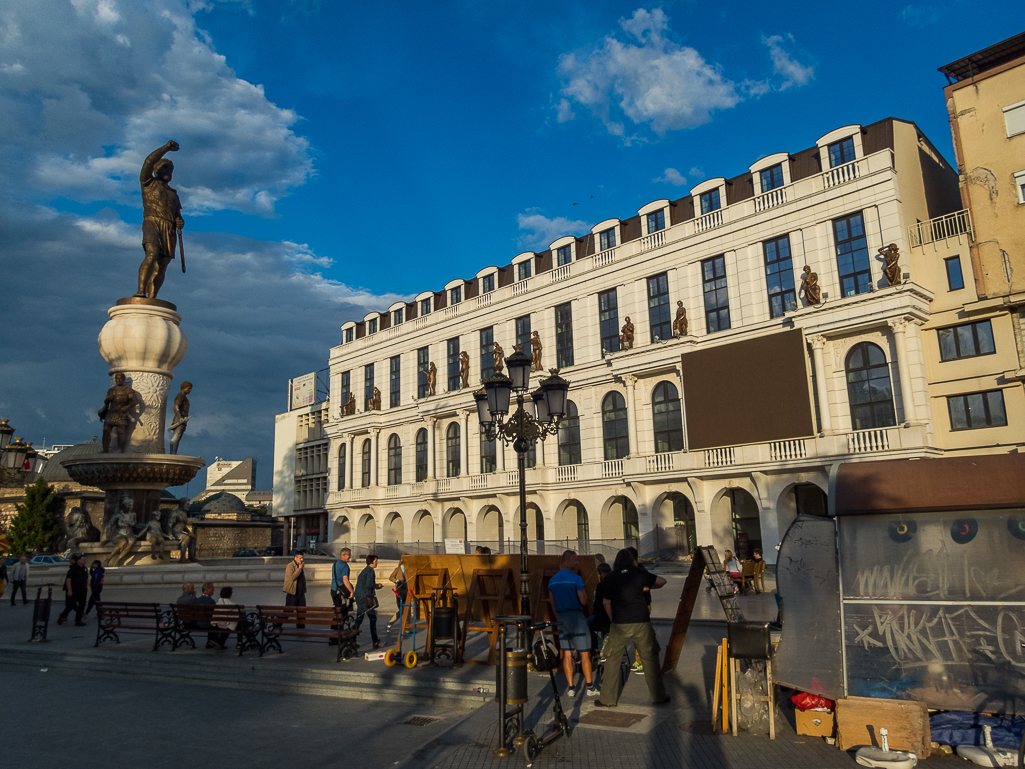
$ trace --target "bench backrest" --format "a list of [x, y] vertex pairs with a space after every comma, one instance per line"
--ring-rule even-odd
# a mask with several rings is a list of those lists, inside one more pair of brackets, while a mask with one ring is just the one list
[[244, 620], [244, 606], [220, 604], [221, 605], [172, 604], [171, 607], [176, 620], [183, 622], [236, 622]]
[[141, 603], [100, 601], [95, 604], [99, 616], [101, 620], [105, 617], [111, 618], [116, 617], [120, 619], [158, 620], [160, 616], [160, 605], [156, 603]]
[[257, 610], [263, 623], [274, 623], [279, 624], [300, 622], [307, 625], [317, 625], [334, 626], [340, 624], [343, 619], [343, 611], [341, 607], [303, 607], [257, 606]]

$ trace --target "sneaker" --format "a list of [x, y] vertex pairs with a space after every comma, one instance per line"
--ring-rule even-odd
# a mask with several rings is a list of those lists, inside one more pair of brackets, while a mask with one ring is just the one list
[[373, 643], [372, 647], [373, 649], [377, 649], [381, 647], [382, 646], [382, 642], [381, 641], [377, 641]]
[[587, 687], [586, 692], [586, 696], [596, 697], [600, 695], [600, 690], [596, 687], [592, 685], [592, 686]]
[[644, 675], [643, 665], [639, 662], [634, 662], [630, 669], [631, 672], [637, 675]]
[[576, 690], [572, 688], [568, 688], [566, 691], [566, 696], [571, 699], [576, 697]]

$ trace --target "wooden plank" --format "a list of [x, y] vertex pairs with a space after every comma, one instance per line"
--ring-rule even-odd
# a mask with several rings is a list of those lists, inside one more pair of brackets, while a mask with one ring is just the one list
[[722, 659], [724, 651], [721, 643], [718, 649], [716, 662], [715, 681], [713, 690], [712, 711], [712, 726], [714, 732], [719, 716], [720, 691], [722, 680]]
[[722, 699], [722, 733], [726, 733], [728, 729], [728, 715], [727, 700], [729, 689], [729, 668], [728, 645], [727, 639], [723, 639], [721, 644], [722, 652], [722, 691], [721, 695]]
[[703, 573], [705, 568], [705, 559], [704, 548], [699, 548], [694, 553], [692, 564], [683, 588], [662, 668], [663, 673], [675, 670], [680, 656], [697, 596], [702, 584]]
[[931, 751], [931, 736], [927, 705], [919, 701], [853, 697], [836, 700], [837, 747], [845, 751], [857, 746], [873, 745], [881, 747], [880, 728], [887, 728], [889, 749], [913, 752], [920, 760], [927, 758]]

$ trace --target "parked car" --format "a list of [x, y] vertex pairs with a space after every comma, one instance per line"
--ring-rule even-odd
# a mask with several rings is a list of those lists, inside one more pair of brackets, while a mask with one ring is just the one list
[[261, 557], [259, 553], [255, 549], [247, 548], [238, 550], [233, 553], [232, 557], [236, 558], [249, 557]]
[[297, 553], [301, 553], [305, 556], [318, 556], [331, 558], [335, 557], [329, 553], [316, 548], [307, 547], [303, 548], [293, 549], [289, 551], [289, 555], [294, 557]]
[[65, 564], [69, 561], [65, 557], [57, 555], [47, 555], [41, 554], [33, 557], [27, 562], [31, 565], [60, 565]]
[[4, 556], [4, 564], [8, 567], [12, 566], [20, 561], [20, 556]]
[[269, 546], [265, 548], [264, 555], [267, 556], [283, 556], [283, 546]]

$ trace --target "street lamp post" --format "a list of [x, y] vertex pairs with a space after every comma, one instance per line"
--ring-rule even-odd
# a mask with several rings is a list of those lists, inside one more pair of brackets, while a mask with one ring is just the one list
[[[529, 392], [532, 357], [522, 350], [522, 345], [516, 345], [515, 352], [505, 360], [510, 376], [498, 373], [484, 382], [484, 389], [474, 394], [482, 435], [489, 441], [499, 440], [511, 444], [517, 455], [519, 478], [521, 571], [520, 578], [521, 615], [530, 615], [528, 546], [525, 479], [526, 455], [531, 445], [549, 435], [555, 435], [565, 411], [569, 382], [559, 376], [557, 369], [550, 369], [550, 376], [542, 380], [534, 392]], [[519, 640], [521, 648], [527, 648], [529, 632], [522, 626]], [[516, 409], [509, 415], [510, 403], [514, 393], [516, 400]]]

